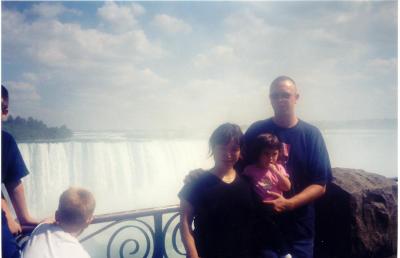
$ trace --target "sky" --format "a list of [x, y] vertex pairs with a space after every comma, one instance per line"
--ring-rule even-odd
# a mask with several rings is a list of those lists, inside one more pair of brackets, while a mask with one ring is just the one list
[[223, 122], [233, 122], [244, 126], [273, 114], [268, 97], [268, 86], [279, 75], [291, 76], [296, 82], [300, 95], [297, 110], [298, 117], [308, 121], [332, 121], [370, 119], [397, 119], [397, 1], [369, 1], [313, 2], [292, 1], [288, 2], [2, 2], [1, 63], [1, 81], [10, 91], [10, 114], [39, 119], [51, 126], [65, 125], [74, 130], [189, 130], [214, 128]]

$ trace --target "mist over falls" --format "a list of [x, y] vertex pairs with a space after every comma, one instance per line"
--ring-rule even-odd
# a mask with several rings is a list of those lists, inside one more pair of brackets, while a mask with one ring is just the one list
[[[208, 168], [214, 164], [208, 153], [208, 137], [198, 138], [134, 138], [114, 133], [94, 133], [77, 136], [70, 141], [39, 143], [22, 143], [18, 144], [30, 174], [23, 179], [29, 208], [33, 215], [39, 218], [47, 217], [53, 214], [57, 207], [58, 199], [62, 191], [72, 185], [78, 185], [89, 189], [95, 196], [97, 201], [96, 214], [107, 213], [174, 204], [178, 204], [177, 193], [183, 184], [183, 178], [189, 171], [199, 167]], [[397, 177], [397, 130], [322, 130], [331, 160], [332, 167], [342, 167], [362, 169], [389, 177]]]
[[51, 215], [57, 207], [58, 198], [62, 191], [72, 185], [82, 186], [92, 191], [97, 201], [96, 214], [128, 210], [174, 204], [178, 203], [177, 192], [183, 183], [183, 178], [189, 170], [199, 167], [207, 167], [208, 149], [205, 141], [195, 140], [152, 140], [148, 141], [84, 142], [40, 143], [19, 144], [20, 149], [30, 173], [24, 180], [26, 189], [29, 208], [35, 216], [42, 217]]

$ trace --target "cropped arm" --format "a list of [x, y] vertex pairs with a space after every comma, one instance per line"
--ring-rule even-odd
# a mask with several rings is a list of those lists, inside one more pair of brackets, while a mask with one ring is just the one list
[[11, 211], [6, 200], [5, 200], [3, 196], [1, 198], [1, 207], [4, 212], [10, 232], [15, 235], [21, 233], [22, 230], [20, 225], [15, 220], [12, 215]]
[[18, 180], [18, 181], [5, 184], [7, 190], [11, 201], [18, 219], [21, 225], [26, 226], [36, 226], [39, 222], [32, 218], [29, 213], [26, 202], [25, 196], [24, 187], [21, 180]]
[[188, 258], [198, 258], [199, 256], [197, 251], [193, 234], [193, 231], [191, 226], [193, 221], [193, 208], [191, 204], [185, 200], [181, 198], [180, 207], [180, 229], [182, 241], [186, 250]]

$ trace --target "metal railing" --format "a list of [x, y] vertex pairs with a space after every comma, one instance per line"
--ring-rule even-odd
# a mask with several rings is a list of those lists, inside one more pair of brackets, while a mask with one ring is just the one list
[[[126, 253], [131, 257], [153, 257], [153, 258], [185, 256], [183, 245], [181, 243], [179, 233], [179, 206], [175, 205], [165, 207], [137, 210], [98, 215], [95, 216], [91, 224], [94, 225], [98, 224], [99, 228], [92, 232], [81, 238], [79, 242], [84, 243], [100, 235], [104, 238], [105, 231], [112, 231], [111, 235], [108, 239], [106, 252], [107, 258], [124, 258]], [[26, 236], [18, 241], [22, 244], [28, 240]], [[128, 230], [135, 230], [135, 233], [127, 233]], [[119, 247], [115, 248], [116, 242], [120, 242]], [[166, 249], [166, 241], [170, 240], [168, 247]], [[142, 240], [138, 240], [141, 236]], [[173, 255], [169, 255], [172, 251]], [[143, 243], [145, 246], [142, 248]]]

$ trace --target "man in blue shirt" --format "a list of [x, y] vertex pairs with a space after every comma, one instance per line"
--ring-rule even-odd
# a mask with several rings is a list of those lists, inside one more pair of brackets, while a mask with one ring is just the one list
[[[20, 257], [20, 252], [19, 247], [16, 242], [13, 235], [21, 234], [21, 225], [33, 227], [39, 223], [31, 217], [28, 211], [25, 198], [24, 189], [21, 178], [27, 175], [28, 171], [23, 160], [17, 145], [13, 137], [8, 133], [2, 130], [1, 149], [2, 147], [1, 179], [6, 188], [18, 219], [19, 223], [15, 221], [9, 208], [8, 204], [3, 195], [1, 196], [2, 218], [2, 257], [7, 258], [16, 258]], [[2, 105], [2, 121], [7, 120], [9, 99], [7, 89], [2, 85], [1, 103]]]
[[265, 133], [271, 133], [277, 136], [280, 141], [284, 144], [284, 148], [288, 155], [285, 166], [290, 176], [292, 183], [292, 189], [285, 195], [281, 195], [274, 193], [270, 193], [276, 196], [276, 199], [267, 202], [275, 212], [282, 214], [284, 223], [283, 227], [290, 247], [290, 252], [294, 258], [313, 258], [315, 210], [314, 212], [314, 201], [324, 194], [326, 185], [331, 179], [331, 168], [328, 154], [324, 141], [320, 132], [316, 127], [298, 119], [295, 113], [295, 107], [299, 98], [296, 85], [293, 79], [286, 76], [280, 76], [271, 83], [269, 95], [272, 106], [274, 110], [274, 116], [268, 119], [255, 122], [247, 130], [244, 137], [244, 158], [242, 166], [243, 167], [255, 160], [250, 151], [253, 142], [258, 135]]

